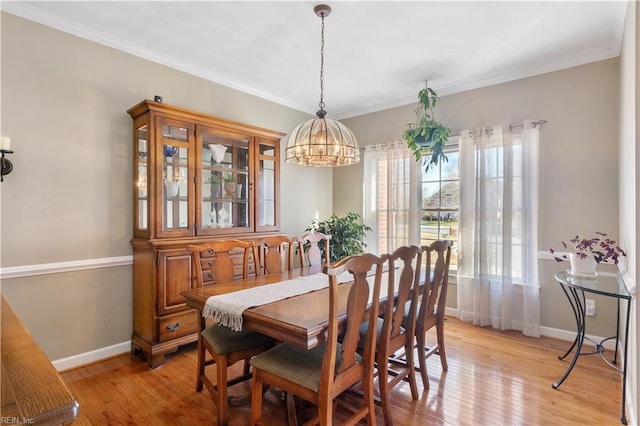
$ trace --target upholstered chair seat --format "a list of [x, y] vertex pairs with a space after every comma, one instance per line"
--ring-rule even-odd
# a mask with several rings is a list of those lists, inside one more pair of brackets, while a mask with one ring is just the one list
[[208, 343], [216, 354], [221, 355], [228, 355], [232, 353], [242, 351], [252, 347], [265, 345], [274, 343], [274, 339], [262, 334], [248, 330], [234, 331], [227, 327], [214, 325], [201, 332], [202, 336]]

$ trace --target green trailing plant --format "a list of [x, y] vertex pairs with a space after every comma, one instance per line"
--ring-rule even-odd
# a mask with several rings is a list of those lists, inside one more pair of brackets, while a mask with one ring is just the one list
[[222, 181], [221, 177], [215, 174], [212, 174], [209, 179], [209, 182], [213, 184], [220, 184]]
[[437, 165], [440, 160], [447, 161], [447, 157], [444, 153], [444, 147], [447, 142], [451, 132], [449, 128], [435, 119], [434, 108], [438, 99], [436, 92], [430, 88], [426, 87], [419, 92], [418, 96], [419, 106], [415, 109], [416, 119], [415, 123], [409, 123], [403, 133], [403, 139], [406, 143], [408, 147], [413, 153], [417, 161], [421, 161], [422, 157], [424, 153], [430, 153], [431, 156], [424, 166], [427, 170], [432, 165]]
[[[308, 232], [319, 232], [331, 235], [329, 251], [329, 261], [332, 263], [340, 260], [348, 256], [363, 253], [366, 246], [364, 240], [367, 231], [372, 231], [370, 227], [361, 223], [359, 214], [354, 212], [349, 212], [344, 217], [339, 217], [333, 214], [327, 220], [321, 221], [313, 219], [311, 225], [305, 230]], [[319, 246], [323, 259], [327, 259], [323, 244]]]
[[224, 182], [234, 182], [234, 177], [233, 173], [229, 173], [223, 177]]

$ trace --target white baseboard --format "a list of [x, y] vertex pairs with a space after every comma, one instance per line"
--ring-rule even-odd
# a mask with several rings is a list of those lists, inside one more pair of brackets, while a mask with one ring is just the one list
[[[565, 330], [541, 326], [540, 329], [542, 336], [550, 337], [571, 342], [576, 338], [576, 332], [574, 331]], [[614, 351], [615, 349], [615, 340], [611, 339], [604, 342], [604, 348]], [[604, 339], [603, 337], [587, 334], [584, 336], [596, 342], [600, 342]], [[591, 347], [592, 342], [584, 342]], [[619, 344], [618, 350], [622, 350], [622, 348]]]
[[[548, 327], [540, 326], [540, 332], [541, 336], [551, 337], [566, 341], [571, 342], [575, 339], [576, 335], [576, 331], [565, 330]], [[445, 310], [445, 315], [455, 317], [457, 317], [457, 309], [455, 308], [447, 307]], [[603, 345], [606, 349], [615, 350], [615, 340], [608, 340]], [[603, 341], [603, 337], [591, 335], [588, 334], [585, 336], [597, 342]], [[623, 348], [619, 347], [619, 351]], [[588, 341], [587, 344], [591, 344]]]
[[446, 316], [457, 317], [457, 308], [445, 307], [445, 314]]
[[130, 352], [131, 348], [131, 341], [127, 341], [88, 352], [53, 361], [52, 363], [56, 370], [60, 372], [91, 363], [95, 362], [125, 353]]

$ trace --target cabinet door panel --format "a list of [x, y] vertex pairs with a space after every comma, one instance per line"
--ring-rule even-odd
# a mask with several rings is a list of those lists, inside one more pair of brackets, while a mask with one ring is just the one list
[[181, 311], [187, 309], [184, 299], [180, 294], [184, 291], [192, 288], [194, 281], [192, 275], [192, 262], [190, 253], [186, 250], [160, 250], [158, 254], [158, 316]]
[[247, 135], [239, 134], [199, 125], [196, 129], [196, 137], [198, 149], [196, 162], [199, 166], [200, 174], [196, 188], [196, 214], [197, 220], [196, 229], [197, 235], [211, 235], [244, 233], [253, 231], [252, 218], [250, 214], [250, 186], [251, 143], [253, 138]]
[[135, 119], [134, 126], [134, 177], [135, 181], [134, 198], [134, 236], [139, 237], [148, 237], [150, 233], [149, 228], [149, 196], [148, 191], [149, 169], [149, 128], [147, 115]]
[[273, 231], [279, 229], [279, 163], [278, 159], [279, 151], [279, 145], [277, 141], [272, 141], [257, 139], [256, 144], [257, 153], [255, 170], [257, 171], [256, 182], [256, 192], [255, 196], [256, 204], [255, 212], [256, 220], [256, 231]]
[[156, 135], [158, 141], [156, 155], [158, 159], [157, 182], [156, 189], [160, 203], [156, 212], [158, 216], [158, 235], [165, 237], [190, 236], [195, 234], [194, 224], [195, 210], [193, 196], [193, 163], [195, 139], [195, 126], [191, 124], [159, 117], [157, 127], [160, 131]]

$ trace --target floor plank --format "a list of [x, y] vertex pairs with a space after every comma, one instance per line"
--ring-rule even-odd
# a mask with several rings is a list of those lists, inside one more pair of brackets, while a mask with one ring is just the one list
[[[412, 401], [408, 384], [404, 382], [392, 391], [394, 422], [399, 425], [609, 425], [619, 425], [621, 401], [621, 376], [596, 355], [581, 357], [572, 373], [559, 389], [554, 390], [551, 386], [563, 373], [569, 361], [556, 358], [569, 348], [568, 342], [547, 338], [527, 338], [518, 332], [476, 327], [449, 318], [445, 328], [449, 370], [444, 373], [436, 356], [428, 360], [429, 390], [424, 390], [418, 373], [419, 399]], [[215, 409], [206, 389], [199, 393], [195, 391], [196, 351], [192, 344], [168, 356], [164, 364], [156, 369], [148, 369], [145, 362], [127, 354], [87, 366], [64, 372], [63, 377], [80, 403], [80, 413], [74, 425], [214, 425]], [[275, 391], [265, 393], [264, 416], [271, 425], [286, 425], [286, 405]], [[250, 407], [230, 407], [230, 426], [249, 424]], [[241, 384], [230, 389], [231, 394], [238, 395], [248, 391], [249, 385]], [[377, 413], [378, 424], [384, 424], [382, 412], [378, 406]], [[334, 424], [339, 424], [341, 413], [336, 413]], [[233, 367], [236, 373], [242, 367], [240, 363]]]

